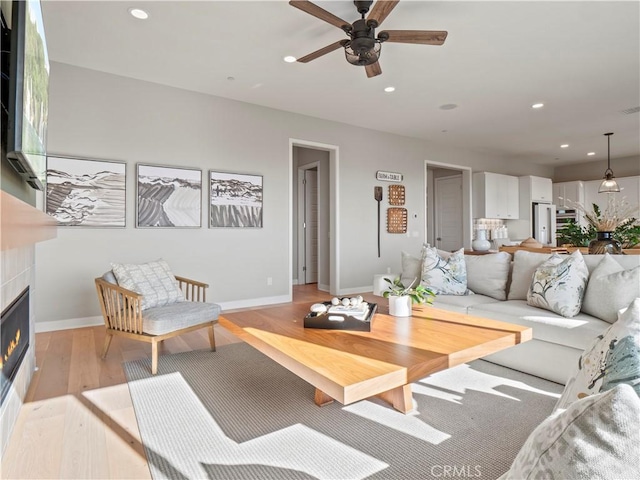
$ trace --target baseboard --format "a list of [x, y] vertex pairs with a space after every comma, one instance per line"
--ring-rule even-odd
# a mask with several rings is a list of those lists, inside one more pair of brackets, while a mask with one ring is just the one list
[[317, 284], [318, 291], [319, 290], [325, 292], [330, 292], [330, 287], [329, 285], [321, 284]]
[[91, 317], [85, 317], [43, 322], [35, 322], [35, 332], [38, 333], [62, 330], [87, 327], [93, 326], [104, 325], [104, 321], [102, 316], [95, 316]]
[[221, 306], [223, 313], [226, 310], [245, 308], [270, 305], [282, 303], [288, 303], [292, 301], [292, 297], [289, 295], [280, 295], [282, 296], [266, 297], [226, 302], [214, 302]]
[[372, 292], [373, 290], [371, 285], [367, 285], [367, 286], [352, 288], [344, 289], [340, 289], [339, 293], [337, 294], [342, 296], [347, 295]]

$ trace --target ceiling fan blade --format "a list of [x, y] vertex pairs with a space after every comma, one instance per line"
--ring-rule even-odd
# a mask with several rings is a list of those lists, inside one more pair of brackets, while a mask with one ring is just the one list
[[351, 27], [350, 23], [336, 16], [311, 2], [307, 0], [292, 0], [288, 3], [294, 7], [299, 9], [311, 15], [335, 26], [342, 29], [345, 26]]
[[399, 2], [399, 0], [377, 0], [367, 18], [367, 22], [372, 20], [376, 22], [377, 26], [380, 26], [382, 23], [395, 7]]
[[365, 65], [364, 69], [367, 71], [367, 78], [376, 77], [382, 73], [382, 69], [380, 66], [380, 62], [375, 62], [377, 63], [373, 63], [370, 65]]
[[296, 60], [302, 63], [306, 63], [326, 54], [331, 52], [343, 46], [343, 44], [348, 40], [339, 40], [339, 41], [324, 47], [316, 51]]
[[387, 42], [434, 45], [442, 45], [447, 37], [448, 31], [430, 31], [408, 30], [387, 30], [385, 31], [389, 36]]

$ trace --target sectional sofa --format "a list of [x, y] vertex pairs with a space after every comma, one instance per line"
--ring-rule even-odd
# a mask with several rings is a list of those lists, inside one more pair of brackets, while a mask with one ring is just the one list
[[[628, 306], [636, 297], [640, 297], [640, 255], [587, 255], [573, 254], [585, 267], [586, 287], [571, 288], [561, 282], [556, 292], [561, 301], [551, 301], [550, 308], [542, 308], [530, 299], [528, 304], [527, 296], [535, 275], [539, 275], [544, 263], [559, 264], [570, 256], [553, 254], [555, 261], [550, 259], [552, 254], [532, 252], [521, 250], [512, 255], [505, 252], [483, 255], [464, 255], [464, 269], [466, 273], [466, 289], [458, 289], [457, 294], [439, 293], [434, 302], [434, 307], [531, 327], [533, 331], [533, 340], [484, 358], [489, 361], [562, 384], [566, 382], [575, 369], [581, 353], [617, 319], [618, 311]], [[419, 258], [402, 252], [402, 277], [406, 284], [419, 276], [427, 285], [430, 279], [425, 277], [425, 255]], [[567, 316], [551, 311], [570, 297], [578, 298], [578, 305], [573, 305], [575, 316]], [[446, 265], [453, 255], [463, 256], [462, 251], [453, 254], [438, 250], [433, 264]]]

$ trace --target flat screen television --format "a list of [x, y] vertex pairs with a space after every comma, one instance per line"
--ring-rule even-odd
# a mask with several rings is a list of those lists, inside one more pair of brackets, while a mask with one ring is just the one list
[[[6, 142], [7, 160], [32, 188], [44, 190], [46, 179], [46, 143], [48, 108], [49, 64], [42, 12], [39, 0], [11, 1], [11, 23], [3, 21], [3, 30], [6, 25], [7, 31], [3, 33], [3, 42], [8, 39], [10, 52], [7, 74], [8, 78], [8, 124]], [[3, 63], [3, 88], [7, 86]], [[3, 57], [5, 48], [3, 44]]]

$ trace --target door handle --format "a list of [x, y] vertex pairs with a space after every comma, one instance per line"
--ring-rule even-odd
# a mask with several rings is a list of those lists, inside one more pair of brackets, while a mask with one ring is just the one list
[[441, 237], [437, 237], [436, 240], [437, 241], [441, 241], [442, 240]]

